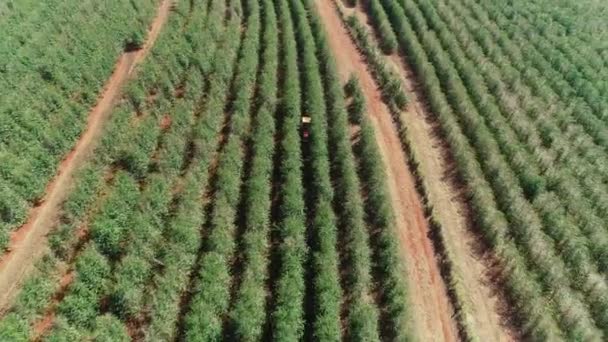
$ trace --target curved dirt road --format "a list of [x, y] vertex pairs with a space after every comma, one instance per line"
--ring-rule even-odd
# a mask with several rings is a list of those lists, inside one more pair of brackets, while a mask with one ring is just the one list
[[67, 196], [76, 170], [80, 167], [94, 149], [98, 141], [111, 112], [112, 106], [119, 96], [121, 87], [133, 73], [135, 66], [143, 60], [153, 45], [169, 15], [171, 8], [172, 0], [163, 0], [149, 29], [146, 41], [142, 49], [123, 53], [119, 58], [114, 70], [96, 104], [89, 113], [87, 126], [75, 146], [59, 165], [57, 174], [47, 186], [43, 201], [30, 212], [29, 217], [25, 224], [12, 234], [8, 252], [1, 257], [0, 264], [0, 311], [4, 310], [16, 295], [24, 277], [47, 248], [47, 235], [57, 223], [60, 206]]
[[422, 341], [455, 341], [459, 339], [456, 324], [452, 317], [453, 312], [434, 252], [431, 240], [428, 237], [430, 229], [424, 214], [423, 205], [415, 187], [415, 181], [408, 167], [396, 127], [392, 121], [392, 117], [388, 109], [382, 101], [381, 94], [356, 47], [352, 41], [334, 7], [333, 1], [323, 0], [316, 0], [317, 9], [326, 29], [329, 43], [333, 51], [342, 80], [346, 80], [352, 72], [358, 76], [368, 104], [368, 113], [376, 131], [376, 137], [385, 163], [391, 197], [395, 211], [402, 255], [407, 264], [411, 310], [418, 339]]

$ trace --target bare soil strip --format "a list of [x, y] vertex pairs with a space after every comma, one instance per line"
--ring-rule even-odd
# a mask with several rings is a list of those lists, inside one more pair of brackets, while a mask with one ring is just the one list
[[370, 73], [363, 58], [359, 53], [346, 30], [343, 26], [332, 1], [317, 0], [316, 4], [322, 20], [327, 30], [329, 43], [335, 55], [341, 78], [345, 81], [352, 72], [358, 76], [368, 104], [368, 112], [377, 134], [376, 138], [386, 166], [390, 194], [396, 214], [397, 230], [402, 254], [408, 270], [409, 288], [411, 311], [419, 341], [456, 341], [458, 334], [455, 321], [452, 316], [454, 311], [448, 298], [446, 286], [443, 281], [430, 237], [430, 228], [424, 214], [424, 207], [416, 190], [414, 177], [408, 168], [407, 160], [401, 145], [398, 133], [389, 110], [382, 101], [381, 94]]
[[504, 290], [496, 282], [496, 278], [500, 276], [499, 266], [493, 255], [474, 233], [470, 209], [466, 203], [464, 189], [460, 189], [454, 179], [456, 171], [452, 162], [448, 160], [449, 148], [436, 133], [439, 129], [436, 123], [427, 121], [431, 116], [417, 94], [417, 86], [412, 74], [402, 62], [400, 56], [391, 56], [392, 63], [397, 66], [410, 97], [410, 105], [407, 111], [402, 113], [402, 121], [407, 123], [413, 151], [419, 157], [418, 169], [426, 181], [429, 200], [433, 206], [436, 218], [442, 226], [446, 248], [453, 259], [453, 273], [463, 289], [465, 298], [461, 298], [467, 306], [469, 312], [464, 319], [480, 341], [515, 341], [518, 335], [511, 320]]
[[[466, 304], [467, 310], [464, 319], [480, 341], [511, 341], [520, 339], [512, 319], [512, 314], [508, 308], [505, 290], [499, 285], [501, 270], [494, 256], [475, 235], [469, 207], [466, 202], [464, 190], [455, 179], [455, 167], [450, 157], [449, 148], [441, 138], [439, 132], [440, 128], [425, 104], [413, 74], [400, 55], [395, 54], [385, 59], [399, 73], [409, 97], [410, 103], [407, 110], [401, 113], [401, 121], [407, 124], [409, 138], [412, 150], [418, 158], [418, 171], [425, 180], [426, 191], [429, 202], [434, 206], [435, 217], [441, 226], [447, 252], [453, 264], [452, 274], [463, 290], [464, 298], [458, 298]], [[359, 5], [355, 11], [347, 9], [347, 13], [353, 13], [372, 31], [367, 14]]]
[[107, 82], [97, 102], [88, 115], [87, 127], [75, 146], [59, 165], [57, 174], [47, 186], [45, 196], [39, 205], [33, 208], [26, 223], [12, 234], [8, 252], [0, 259], [0, 309], [5, 308], [16, 295], [25, 276], [32, 268], [35, 263], [47, 248], [47, 235], [57, 223], [61, 203], [65, 200], [73, 183], [73, 176], [76, 170], [86, 161], [98, 142], [104, 126], [110, 115], [113, 104], [119, 97], [121, 87], [133, 73], [135, 68], [146, 56], [153, 45], [169, 15], [173, 0], [163, 0], [159, 7], [158, 12], [149, 29], [146, 42], [141, 49], [123, 53], [119, 58], [112, 75]]

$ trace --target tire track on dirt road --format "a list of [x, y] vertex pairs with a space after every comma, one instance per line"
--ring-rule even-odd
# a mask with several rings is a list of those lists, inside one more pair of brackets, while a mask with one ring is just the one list
[[47, 247], [47, 235], [57, 223], [59, 216], [60, 205], [66, 198], [72, 185], [74, 173], [85, 162], [96, 146], [103, 131], [104, 125], [109, 119], [113, 105], [120, 95], [120, 89], [133, 74], [136, 66], [145, 58], [154, 44], [168, 18], [172, 5], [173, 0], [163, 0], [158, 7], [157, 13], [149, 28], [146, 41], [141, 49], [125, 52], [118, 58], [115, 68], [98, 99], [97, 104], [89, 111], [87, 125], [83, 133], [74, 147], [66, 156], [60, 164], [56, 175], [46, 188], [45, 195], [41, 203], [31, 210], [25, 224], [12, 233], [8, 251], [0, 261], [0, 310], [5, 309], [18, 292], [21, 282]]
[[381, 94], [370, 73], [363, 58], [356, 48], [337, 13], [332, 1], [315, 0], [318, 12], [327, 30], [328, 40], [336, 59], [341, 78], [345, 81], [352, 72], [358, 76], [368, 104], [368, 113], [376, 131], [376, 137], [386, 168], [391, 199], [395, 210], [396, 222], [401, 254], [407, 264], [411, 313], [419, 340], [424, 341], [456, 341], [458, 334], [455, 321], [452, 316], [454, 312], [449, 300], [430, 238], [430, 227], [425, 217], [423, 204], [416, 190], [414, 177], [408, 167], [407, 160], [402, 148], [398, 133], [389, 110], [382, 101]]

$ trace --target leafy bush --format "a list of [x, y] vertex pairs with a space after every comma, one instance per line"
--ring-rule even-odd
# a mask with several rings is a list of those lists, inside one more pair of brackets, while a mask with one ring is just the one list
[[106, 314], [107, 315], [100, 316], [96, 319], [94, 332], [93, 333], [93, 338], [95, 342], [125, 342], [132, 341], [128, 334], [126, 327], [121, 321], [112, 315]]

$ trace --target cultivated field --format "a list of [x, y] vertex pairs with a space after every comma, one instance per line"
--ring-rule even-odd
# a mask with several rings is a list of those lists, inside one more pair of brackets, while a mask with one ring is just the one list
[[0, 10], [0, 164], [0, 341], [605, 341], [608, 337], [608, 85], [607, 6], [600, 1], [380, 0], [45, 0], [8, 0]]

